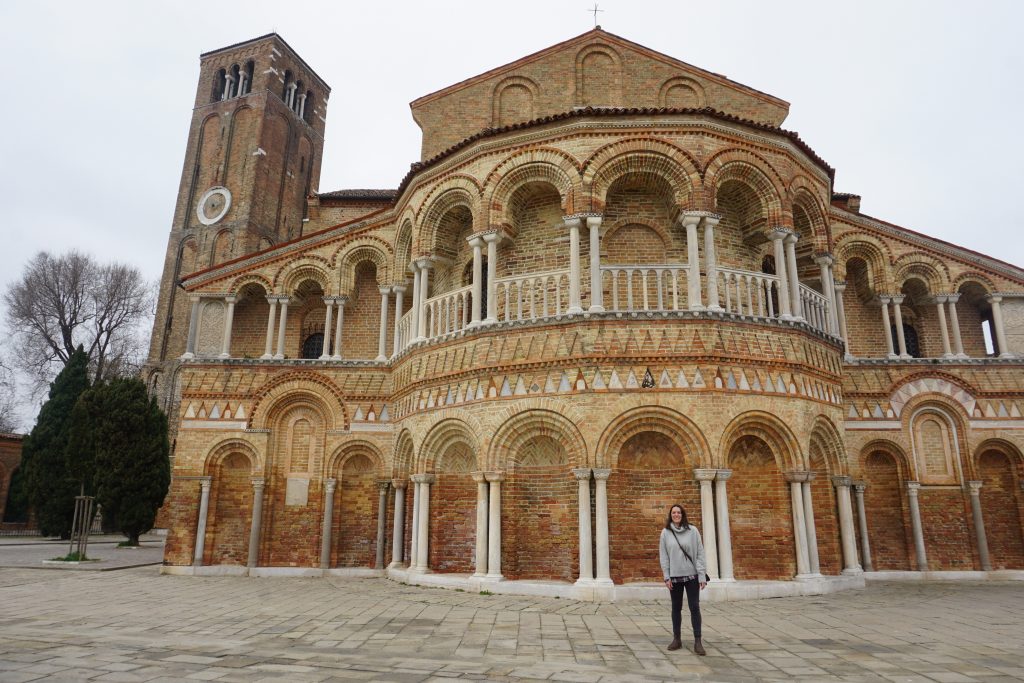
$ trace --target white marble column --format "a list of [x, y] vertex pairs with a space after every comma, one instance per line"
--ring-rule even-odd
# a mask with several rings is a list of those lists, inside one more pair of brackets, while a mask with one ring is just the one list
[[836, 310], [840, 336], [844, 343], [845, 357], [848, 359], [852, 358], [848, 333], [847, 322], [845, 314], [844, 296], [847, 286], [846, 282], [842, 281], [835, 281], [833, 287], [835, 292]]
[[794, 545], [796, 554], [797, 572], [796, 578], [805, 578], [810, 575], [807, 540], [807, 528], [805, 519], [802, 492], [802, 483], [806, 478], [807, 472], [790, 472], [786, 474], [786, 478], [790, 485]]
[[961, 332], [956, 305], [960, 297], [960, 294], [951, 294], [946, 296], [949, 315], [949, 321], [951, 329], [953, 345], [956, 358], [966, 358], [968, 357], [964, 350]]
[[721, 219], [720, 215], [703, 213], [702, 218], [704, 229], [704, 238], [705, 274], [707, 285], [708, 300], [707, 309], [714, 311], [723, 310], [719, 304], [717, 264], [714, 234], [714, 230]]
[[928, 571], [928, 565], [918, 498], [920, 483], [915, 481], [906, 482], [908, 498], [917, 566], [917, 571]]
[[594, 580], [593, 561], [593, 549], [591, 525], [590, 482], [591, 468], [577, 468], [572, 471], [578, 482], [578, 515], [579, 537], [579, 574], [576, 585], [592, 585]]
[[980, 490], [984, 482], [977, 480], [967, 481], [969, 489], [973, 522], [976, 538], [982, 571], [992, 571], [992, 567], [989, 548], [988, 546], [980, 500]]
[[867, 572], [873, 571], [869, 538], [864, 497], [864, 492], [867, 485], [863, 482], [857, 482], [854, 486], [856, 499], [858, 522], [861, 540], [861, 558], [863, 570]]
[[785, 237], [784, 242], [786, 249], [787, 274], [791, 295], [791, 308], [793, 317], [797, 319], [803, 319], [804, 315], [800, 293], [799, 284], [799, 277], [795, 250], [795, 246], [799, 238], [797, 233], [791, 231]]
[[181, 359], [190, 359], [195, 357], [195, 348], [199, 322], [200, 302], [200, 297], [194, 295], [190, 297], [192, 305], [191, 310], [189, 328], [186, 345], [186, 350]]
[[[702, 215], [698, 212], [683, 212], [680, 216], [680, 221], [683, 225], [686, 233], [687, 252], [688, 256], [687, 281], [688, 310], [704, 310], [701, 291], [701, 270], [699, 258], [699, 239], [697, 230]], [[709, 291], [712, 284], [709, 282]]]
[[993, 294], [986, 297], [991, 306], [993, 331], [995, 336], [996, 350], [999, 358], [1013, 358], [1014, 354], [1009, 351], [1006, 340], [1004, 323], [1001, 308], [1002, 296], [997, 294]]
[[466, 239], [472, 250], [473, 258], [471, 300], [471, 310], [469, 327], [475, 327], [481, 324], [483, 287], [483, 261], [482, 248], [484, 243], [481, 235], [475, 234]]
[[851, 480], [850, 476], [832, 476], [832, 482], [836, 490], [842, 552], [844, 564], [843, 574], [857, 574], [862, 572], [857, 556], [856, 541], [850, 492]]
[[595, 555], [596, 563], [596, 573], [595, 584], [600, 585], [612, 585], [610, 574], [610, 553], [608, 515], [607, 481], [611, 473], [611, 469], [595, 468], [593, 472], [595, 483], [595, 522], [596, 550]]
[[375, 565], [375, 569], [384, 569], [386, 529], [387, 494], [390, 486], [390, 480], [377, 481], [378, 493], [378, 505], [376, 546]]
[[412, 506], [412, 518], [410, 530], [410, 551], [408, 561], [408, 569], [412, 571], [416, 570], [418, 566], [419, 521], [420, 517], [420, 512], [421, 484], [416, 478], [417, 475], [412, 475], [410, 479], [413, 485]]
[[591, 295], [589, 312], [603, 312], [605, 309], [603, 305], [603, 282], [600, 269], [600, 228], [603, 220], [603, 216], [588, 216], [586, 222], [589, 232], [590, 285]]
[[949, 332], [945, 312], [946, 296], [938, 295], [933, 298], [936, 305], [936, 311], [939, 323], [941, 338], [943, 349], [943, 358], [952, 358], [954, 354], [952, 353]]
[[394, 319], [393, 342], [393, 355], [397, 355], [401, 349], [400, 346], [400, 324], [402, 315], [404, 294], [407, 288], [405, 285], [395, 285], [391, 288], [395, 294], [395, 310]]
[[265, 351], [261, 358], [264, 359], [269, 359], [273, 358], [273, 346], [275, 327], [276, 312], [278, 297], [269, 295], [266, 298], [269, 305], [268, 323], [266, 333]]
[[404, 543], [405, 499], [405, 492], [408, 481], [400, 479], [393, 479], [392, 484], [395, 491], [392, 542], [392, 556], [389, 567], [400, 567], [403, 561]]
[[284, 296], [279, 299], [281, 310], [278, 323], [277, 350], [273, 358], [282, 360], [285, 356], [285, 339], [287, 322], [287, 318], [289, 302], [289, 297]]
[[885, 341], [887, 356], [888, 359], [895, 359], [899, 357], [894, 351], [892, 340], [892, 328], [888, 308], [893, 297], [886, 295], [879, 295], [879, 300], [881, 307], [882, 322], [884, 330], [883, 336]]
[[252, 516], [250, 530], [247, 563], [247, 567], [256, 567], [259, 559], [259, 551], [262, 516], [262, 508], [264, 487], [265, 483], [263, 479], [251, 479], [253, 491]]
[[836, 298], [833, 280], [832, 267], [834, 260], [830, 255], [824, 254], [816, 256], [815, 261], [819, 266], [821, 289], [827, 300], [829, 309], [827, 318], [828, 322], [828, 329], [831, 334], [835, 335], [839, 335], [838, 321], [836, 310]]
[[337, 479], [333, 478], [326, 478], [324, 481], [324, 505], [322, 523], [322, 536], [320, 554], [320, 567], [325, 570], [330, 568], [330, 558], [332, 543], [332, 531], [335, 491], [336, 491]]
[[429, 333], [427, 326], [427, 307], [426, 303], [429, 298], [429, 276], [433, 263], [430, 259], [424, 258], [417, 262], [419, 266], [420, 284], [419, 292], [420, 296], [419, 306], [417, 312], [418, 323], [417, 326], [419, 340], [426, 339]]
[[700, 489], [702, 524], [701, 531], [706, 554], [707, 574], [714, 580], [719, 578], [718, 548], [715, 524], [713, 484], [717, 471], [712, 469], [695, 469], [695, 478], [699, 481]]
[[792, 232], [785, 227], [776, 227], [768, 232], [767, 237], [773, 242], [773, 251], [776, 273], [778, 280], [778, 302], [779, 308], [777, 312], [780, 319], [792, 319], [790, 288], [786, 266], [785, 239]]
[[812, 497], [812, 483], [816, 475], [812, 472], [807, 472], [807, 479], [801, 483], [804, 509], [804, 519], [806, 527], [806, 539], [808, 555], [809, 571], [811, 575], [817, 576], [821, 574], [814, 511]]
[[200, 504], [195, 543], [193, 565], [198, 567], [203, 565], [203, 557], [205, 549], [205, 539], [207, 527], [210, 492], [212, 477], [205, 476], [199, 478], [201, 490]]
[[491, 232], [483, 235], [483, 239], [487, 245], [487, 274], [486, 278], [487, 298], [487, 316], [484, 323], [495, 323], [497, 320], [497, 289], [496, 285], [497, 259], [497, 247], [501, 237], [500, 233], [496, 232]]
[[221, 98], [221, 100], [226, 100], [231, 98], [231, 94], [234, 82], [234, 78], [231, 74], [227, 74], [225, 78], [225, 83]]
[[412, 298], [410, 310], [409, 344], [416, 342], [420, 339], [420, 334], [418, 324], [419, 320], [420, 296], [420, 284], [419, 267], [416, 261], [409, 263], [409, 269], [412, 274]]
[[905, 295], [894, 295], [891, 300], [893, 305], [894, 317], [894, 324], [897, 334], [898, 350], [898, 354], [901, 359], [907, 359], [911, 357], [907, 350], [903, 322], [901, 305], [905, 299]]
[[224, 328], [224, 333], [222, 347], [220, 358], [229, 358], [231, 345], [234, 311], [236, 296], [228, 296], [224, 298], [227, 306]]
[[[727, 480], [732, 476], [732, 471], [727, 469], [721, 469], [716, 472], [715, 483], [715, 506], [718, 540], [720, 581], [735, 581], [734, 575], [727, 493]], [[780, 296], [780, 300], [785, 297]]]
[[387, 361], [386, 346], [387, 329], [389, 305], [389, 297], [391, 290], [391, 286], [383, 286], [378, 288], [381, 295], [380, 318], [378, 344], [378, 354], [376, 358], [376, 362], [383, 362]]
[[335, 301], [337, 308], [337, 313], [335, 319], [335, 328], [334, 351], [332, 357], [335, 360], [341, 360], [343, 356], [343, 339], [344, 313], [344, 308], [349, 299], [346, 295], [335, 297]]
[[476, 528], [475, 559], [475, 568], [474, 577], [482, 578], [487, 575], [489, 550], [488, 545], [488, 508], [489, 504], [488, 497], [488, 490], [489, 486], [484, 472], [479, 471], [470, 473], [477, 486]]
[[325, 304], [325, 314], [324, 335], [322, 351], [320, 358], [322, 360], [329, 360], [332, 356], [332, 334], [333, 312], [335, 301], [334, 297], [324, 297], [323, 301]]
[[430, 517], [430, 487], [436, 478], [431, 474], [420, 474], [413, 476], [414, 481], [418, 479], [420, 486], [418, 501], [419, 514], [417, 535], [418, 539], [417, 548], [417, 570], [421, 572], [429, 572], [429, 539]]
[[502, 556], [501, 547], [501, 483], [504, 478], [504, 474], [500, 472], [487, 472], [485, 476], [489, 484], [489, 498], [488, 533], [487, 538], [488, 548], [487, 571], [486, 578], [493, 580], [499, 580], [503, 579], [501, 560]]
[[581, 277], [580, 256], [580, 239], [579, 232], [582, 220], [577, 217], [563, 217], [565, 227], [569, 230], [570, 251], [569, 295], [569, 306], [567, 310], [568, 314], [582, 313], [580, 286]]

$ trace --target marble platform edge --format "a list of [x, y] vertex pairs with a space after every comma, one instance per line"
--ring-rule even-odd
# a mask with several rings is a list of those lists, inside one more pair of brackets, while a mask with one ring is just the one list
[[911, 571], [905, 570], [883, 570], [864, 573], [864, 577], [870, 581], [937, 581], [946, 582], [969, 581], [1024, 581], [1024, 570], [1016, 570], [1011, 569], [986, 571], [968, 570], [964, 571], [950, 570]]
[[325, 570], [320, 568], [298, 567], [248, 567], [233, 565], [190, 566], [164, 565], [159, 569], [161, 574], [180, 576], [244, 576], [269, 578], [274, 577], [322, 577], [326, 576], [354, 578], [377, 578], [386, 576], [384, 570], [365, 568], [334, 568]]

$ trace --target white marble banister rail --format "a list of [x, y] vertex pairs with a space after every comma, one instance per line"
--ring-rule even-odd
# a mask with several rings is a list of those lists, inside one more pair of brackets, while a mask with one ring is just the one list
[[689, 268], [688, 264], [645, 264], [641, 265], [604, 265], [600, 266], [602, 287], [608, 286], [611, 297], [606, 310], [618, 312], [647, 311], [679, 311], [688, 309], [687, 282]]
[[777, 317], [776, 304], [780, 296], [786, 296], [779, 277], [774, 275], [720, 267], [717, 274], [720, 293], [719, 301], [726, 312], [759, 317]]
[[470, 299], [472, 291], [472, 284], [436, 296], [426, 300], [424, 304], [427, 310], [427, 318], [426, 329], [423, 336], [429, 339], [464, 329], [470, 323]]
[[569, 269], [561, 269], [552, 271], [496, 278], [496, 300], [498, 309], [495, 313], [496, 318], [503, 321], [522, 320], [536, 320], [566, 314], [568, 306]]
[[829, 309], [827, 297], [820, 293], [801, 283], [799, 286], [800, 296], [804, 316], [811, 327], [829, 335]]
[[416, 313], [414, 308], [408, 311], [400, 318], [397, 326], [398, 342], [397, 348], [399, 351], [404, 349], [408, 346], [412, 339], [412, 328], [414, 317]]

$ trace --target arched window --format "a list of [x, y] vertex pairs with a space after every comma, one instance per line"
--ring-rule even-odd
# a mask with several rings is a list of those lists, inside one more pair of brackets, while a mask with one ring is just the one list
[[252, 90], [252, 81], [253, 81], [255, 65], [253, 60], [249, 60], [246, 64], [242, 72], [242, 82], [239, 95], [244, 95], [249, 94]]
[[226, 69], [219, 69], [216, 73], [213, 84], [212, 89], [210, 102], [216, 102], [223, 99], [226, 81]]
[[284, 77], [284, 84], [282, 92], [282, 99], [287, 107], [291, 108], [292, 97], [294, 93], [295, 85], [293, 82], [293, 76], [291, 70], [286, 70]]
[[226, 99], [230, 99], [239, 95], [240, 79], [240, 67], [236, 64], [231, 67], [229, 81], [230, 81]]
[[317, 332], [307, 336], [303, 341], [301, 353], [301, 358], [306, 359], [319, 359], [323, 352], [324, 336], [324, 332]]
[[305, 94], [305, 98], [302, 104], [302, 108], [301, 115], [304, 120], [312, 126], [313, 120], [313, 111], [314, 109], [313, 94], [311, 90], [307, 90]]
[[297, 114], [300, 114], [305, 93], [303, 89], [303, 84], [301, 80], [298, 80], [294, 85], [289, 105], [293, 112]]
[[[481, 260], [481, 280], [481, 320], [487, 319], [487, 280], [488, 266], [487, 257], [484, 255]], [[473, 280], [473, 261], [469, 260], [463, 269], [462, 278], [462, 285], [465, 286], [471, 285]], [[472, 292], [469, 293], [466, 305], [468, 310], [472, 310]]]
[[[907, 354], [914, 358], [921, 358], [920, 342], [919, 335], [916, 329], [908, 323], [904, 322], [903, 327], [904, 337]], [[891, 334], [893, 349], [899, 349], [897, 327], [893, 324], [891, 327]]]

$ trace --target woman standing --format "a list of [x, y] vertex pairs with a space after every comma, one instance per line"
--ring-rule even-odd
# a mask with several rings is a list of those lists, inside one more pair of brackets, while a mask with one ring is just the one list
[[660, 561], [666, 586], [671, 593], [672, 611], [673, 639], [667, 650], [680, 650], [681, 609], [684, 593], [687, 599], [694, 639], [694, 652], [698, 655], [706, 655], [701, 638], [701, 617], [698, 593], [706, 587], [706, 567], [705, 552], [698, 530], [688, 523], [686, 512], [680, 504], [671, 506], [660, 540]]

